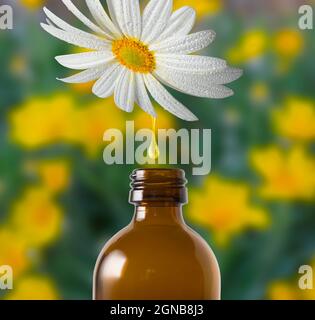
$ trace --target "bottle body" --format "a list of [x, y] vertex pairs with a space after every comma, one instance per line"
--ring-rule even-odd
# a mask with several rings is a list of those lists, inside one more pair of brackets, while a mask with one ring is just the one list
[[216, 258], [207, 243], [195, 232], [185, 224], [182, 215], [182, 204], [166, 201], [150, 202], [137, 204], [134, 216], [130, 224], [106, 243], [97, 261], [94, 273], [93, 298], [97, 300], [220, 300], [220, 273]]

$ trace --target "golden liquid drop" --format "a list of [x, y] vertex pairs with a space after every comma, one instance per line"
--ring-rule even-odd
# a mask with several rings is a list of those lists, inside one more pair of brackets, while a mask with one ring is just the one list
[[150, 145], [148, 151], [148, 155], [151, 159], [155, 160], [159, 158], [160, 153], [156, 138], [156, 119], [155, 117], [151, 117], [152, 121], [152, 136]]

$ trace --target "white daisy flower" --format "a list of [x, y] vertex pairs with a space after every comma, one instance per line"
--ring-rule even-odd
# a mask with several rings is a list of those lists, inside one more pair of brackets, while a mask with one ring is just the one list
[[86, 0], [87, 5], [95, 21], [93, 22], [77, 9], [71, 0], [62, 0], [65, 6], [85, 25], [91, 30], [93, 34], [78, 29], [68, 24], [46, 8], [44, 10], [47, 16], [47, 24], [41, 24], [42, 28], [55, 37], [68, 43], [94, 51], [75, 54], [57, 56], [56, 60], [65, 67], [76, 70], [84, 70], [72, 76], [59, 80], [69, 83], [84, 83], [96, 80], [92, 90], [95, 95], [101, 98], [105, 98], [114, 95], [115, 104], [124, 111], [131, 112], [136, 102], [144, 111], [155, 117], [156, 115], [148, 93], [165, 109], [179, 118], [189, 121], [197, 120], [196, 116], [170, 94], [161, 83], [176, 90], [194, 96], [210, 98], [224, 98], [232, 95], [233, 91], [223, 85], [239, 78], [242, 74], [241, 70], [228, 67], [226, 62], [222, 59], [191, 54], [208, 46], [215, 39], [215, 33], [210, 30], [189, 34], [193, 27], [196, 15], [194, 10], [189, 7], [183, 7], [172, 13], [173, 0], [150, 0], [141, 17], [139, 0], [107, 0], [110, 16], [106, 12], [99, 0]]

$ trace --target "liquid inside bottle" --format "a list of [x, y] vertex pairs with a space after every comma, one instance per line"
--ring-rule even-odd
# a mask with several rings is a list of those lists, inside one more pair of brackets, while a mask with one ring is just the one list
[[142, 169], [133, 171], [130, 196], [130, 202], [135, 205], [135, 212], [132, 220], [129, 225], [119, 232], [106, 243], [97, 261], [94, 273], [93, 297], [96, 300], [220, 300], [220, 273], [216, 258], [206, 242], [184, 222], [181, 206], [187, 202], [187, 195], [185, 175], [182, 170], [172, 169]]

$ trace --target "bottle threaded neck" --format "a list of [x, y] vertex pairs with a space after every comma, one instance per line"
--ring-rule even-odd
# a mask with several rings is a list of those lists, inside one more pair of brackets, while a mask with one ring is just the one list
[[153, 169], [140, 169], [134, 170], [130, 177], [132, 181], [130, 185], [132, 189], [130, 192], [130, 203], [158, 203], [156, 202], [165, 203], [183, 204], [187, 202], [187, 190], [185, 186], [187, 182], [184, 171], [180, 169]]

